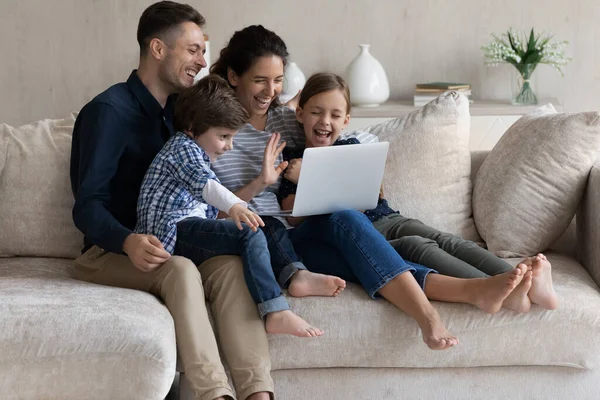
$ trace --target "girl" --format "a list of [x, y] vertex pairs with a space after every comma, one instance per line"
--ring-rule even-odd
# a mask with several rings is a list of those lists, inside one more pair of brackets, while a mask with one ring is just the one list
[[[329, 215], [310, 218], [289, 233], [297, 252], [313, 272], [330, 274], [362, 285], [371, 297], [382, 296], [416, 320], [421, 328], [424, 342], [432, 349], [444, 349], [458, 344], [458, 340], [447, 331], [438, 314], [424, 294], [423, 288], [431, 299], [472, 303], [489, 313], [497, 312], [506, 298], [522, 280], [527, 268], [525, 264], [495, 277], [465, 280], [441, 276], [429, 269], [405, 262], [372, 224], [364, 214], [353, 210], [346, 210]], [[281, 152], [287, 141], [294, 147], [303, 146], [305, 141], [293, 111], [276, 103], [281, 90], [284, 70], [288, 56], [285, 44], [277, 35], [261, 26], [250, 26], [235, 33], [227, 46], [221, 51], [219, 60], [211, 67], [211, 71], [227, 79], [250, 116], [250, 123], [242, 127], [235, 139], [233, 149], [213, 163], [213, 170], [224, 185], [252, 207], [256, 213], [280, 211], [277, 195], [280, 184], [280, 174], [288, 165], [282, 159]], [[277, 145], [282, 135], [286, 142]], [[264, 152], [264, 159], [258, 156]]]
[[[417, 220], [404, 217], [389, 207], [381, 192], [378, 207], [364, 212], [376, 228], [402, 256], [413, 262], [437, 268], [440, 273], [463, 278], [486, 277], [485, 273], [493, 275], [509, 271], [512, 267], [501, 259], [470, 241], [464, 240], [457, 236], [441, 232], [430, 227]], [[302, 92], [296, 114], [300, 129], [304, 131], [306, 142], [305, 147], [317, 147], [360, 143], [356, 138], [338, 139], [343, 128], [348, 124], [350, 117], [350, 96], [347, 84], [337, 75], [325, 73], [318, 73], [309, 78]], [[504, 307], [520, 312], [528, 312], [532, 302], [548, 309], [556, 309], [556, 297], [552, 286], [550, 264], [544, 255], [540, 254], [535, 257], [522, 261], [533, 270], [527, 272], [522, 282], [504, 302]], [[291, 149], [286, 147], [283, 151], [283, 158], [290, 163], [286, 171], [279, 193], [283, 209], [293, 208], [295, 190], [301, 162], [303, 148]], [[297, 219], [287, 219], [293, 225], [298, 225], [301, 221]]]

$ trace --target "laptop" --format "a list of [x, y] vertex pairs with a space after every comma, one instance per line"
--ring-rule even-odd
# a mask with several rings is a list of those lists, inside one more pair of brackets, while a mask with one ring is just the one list
[[304, 151], [302, 165], [298, 182], [293, 210], [285, 210], [273, 213], [258, 213], [265, 216], [289, 216], [298, 217], [333, 213], [345, 209], [368, 210], [377, 206], [389, 146], [388, 142], [308, 148]]

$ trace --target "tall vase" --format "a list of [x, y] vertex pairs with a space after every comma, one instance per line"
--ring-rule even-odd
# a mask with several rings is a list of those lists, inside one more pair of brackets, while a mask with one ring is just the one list
[[390, 93], [388, 80], [385, 71], [379, 61], [372, 56], [369, 51], [370, 44], [360, 44], [360, 52], [357, 57], [353, 59], [346, 69], [346, 80], [349, 86], [351, 99], [351, 103], [356, 106], [370, 107], [379, 105], [388, 99]]
[[280, 101], [283, 103], [285, 103], [295, 96], [304, 86], [306, 82], [306, 77], [295, 62], [289, 62], [286, 67], [284, 74], [282, 92], [279, 97]]
[[517, 105], [533, 105], [538, 104], [538, 99], [534, 92], [532, 85], [531, 77], [537, 65], [538, 64], [519, 64], [515, 65], [516, 71], [514, 71], [514, 76], [512, 84], [512, 89], [513, 95], [512, 100], [512, 104]]

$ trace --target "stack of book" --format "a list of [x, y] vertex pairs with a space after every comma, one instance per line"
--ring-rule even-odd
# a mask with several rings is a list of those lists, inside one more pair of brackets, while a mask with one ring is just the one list
[[461, 93], [470, 98], [471, 94], [471, 84], [443, 82], [433, 82], [429, 83], [417, 84], [414, 94], [414, 106], [422, 106], [435, 99], [448, 90], [453, 90]]

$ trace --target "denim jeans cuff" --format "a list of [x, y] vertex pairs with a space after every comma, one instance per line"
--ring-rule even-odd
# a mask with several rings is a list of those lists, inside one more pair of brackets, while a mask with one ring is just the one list
[[258, 311], [262, 319], [269, 313], [286, 310], [290, 310], [289, 304], [284, 296], [280, 294], [280, 296], [274, 298], [258, 304]]
[[279, 285], [283, 288], [287, 288], [292, 277], [297, 271], [301, 270], [305, 270], [307, 269], [302, 262], [292, 262], [283, 268], [278, 278]]
[[378, 291], [384, 286], [397, 276], [405, 272], [409, 272], [413, 275], [416, 270], [416, 268], [407, 265], [404, 267], [398, 268], [381, 279], [374, 287], [367, 291], [370, 297], [376, 299], [378, 295]]

